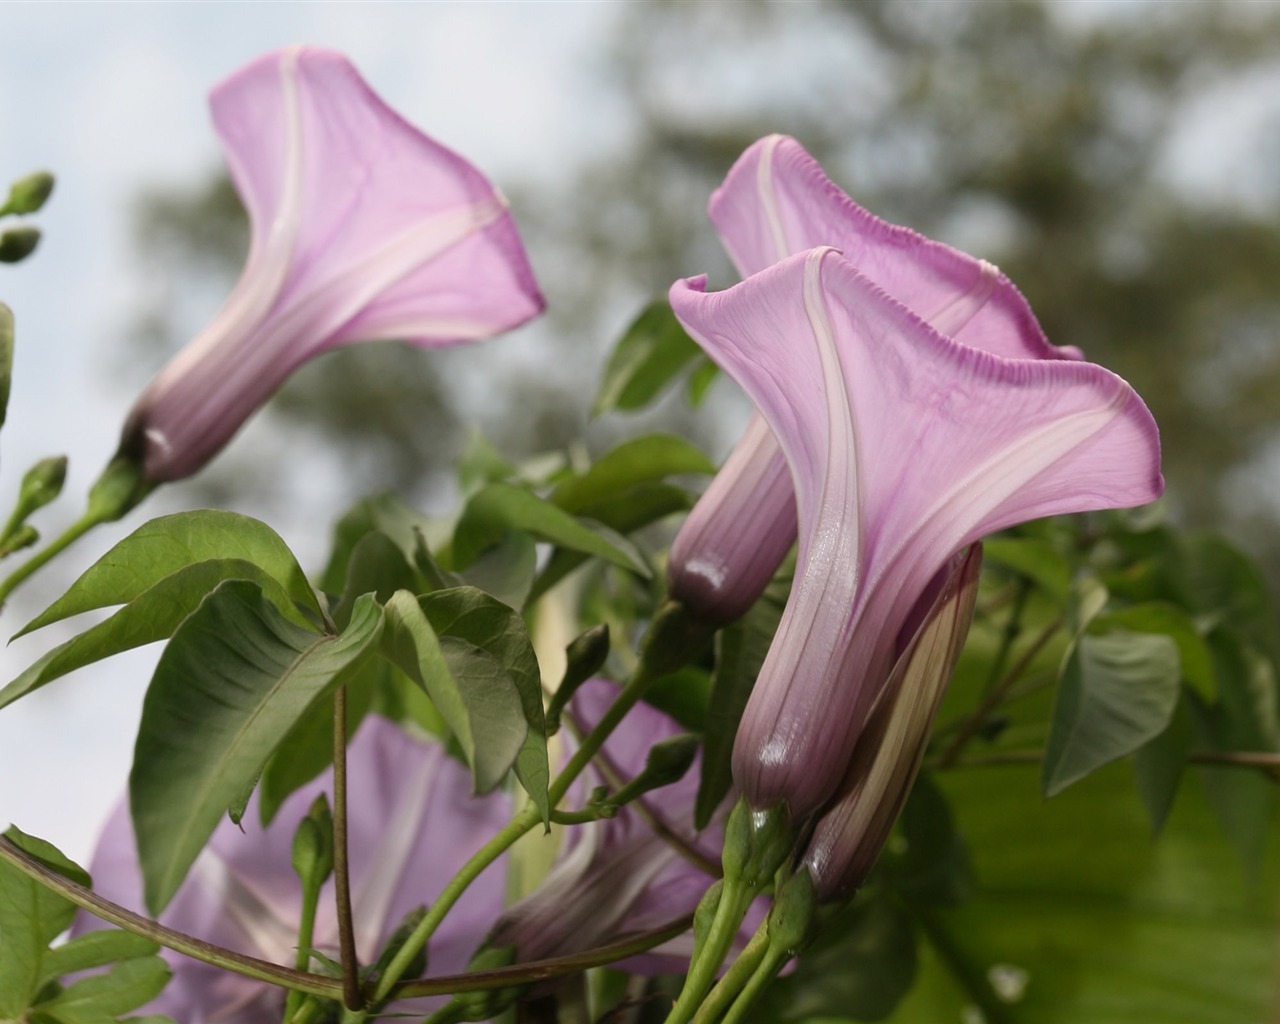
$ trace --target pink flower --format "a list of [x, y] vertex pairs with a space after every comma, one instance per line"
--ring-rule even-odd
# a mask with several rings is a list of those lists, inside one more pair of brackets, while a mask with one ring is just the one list
[[211, 325], [166, 366], [140, 396], [126, 421], [119, 454], [139, 464], [148, 484], [178, 479], [197, 472], [301, 363], [328, 349], [370, 340], [401, 339], [427, 347], [485, 338], [512, 328], [540, 312], [544, 305], [505, 200], [474, 166], [413, 128], [376, 96], [343, 55], [320, 48], [291, 48], [260, 58], [213, 89], [211, 111], [233, 181], [252, 223], [250, 252], [239, 282]]
[[670, 300], [679, 319], [711, 356], [747, 391], [774, 433], [789, 464], [799, 523], [797, 573], [791, 596], [745, 712], [734, 748], [734, 778], [750, 804], [760, 809], [784, 801], [797, 822], [825, 806], [840, 785], [859, 737], [889, 678], [903, 632], [930, 583], [959, 549], [991, 532], [1037, 517], [1146, 503], [1162, 492], [1157, 429], [1148, 410], [1127, 382], [1099, 366], [1075, 360], [1028, 358], [968, 345], [938, 329], [877, 285], [834, 248], [818, 248], [786, 259], [722, 293], [704, 295], [702, 278], [675, 283]]
[[[535, 891], [505, 911], [489, 942], [496, 947], [512, 945], [520, 962], [581, 952], [659, 927], [693, 911], [715, 878], [723, 836], [723, 814], [700, 834], [693, 829], [694, 810], [699, 786], [697, 759], [680, 780], [651, 791], [621, 808], [614, 817], [570, 829], [556, 864]], [[576, 787], [581, 794], [600, 784], [623, 784], [643, 772], [650, 747], [681, 732], [677, 723], [649, 705], [638, 704], [606, 742], [594, 765]], [[644, 974], [679, 973], [687, 969], [692, 947], [692, 933], [688, 933], [622, 964], [622, 968]], [[618, 693], [615, 685], [597, 678], [584, 684], [570, 703], [570, 715], [588, 730], [607, 710]], [[763, 907], [753, 913], [738, 942], [744, 944], [765, 914]], [[612, 779], [600, 773], [605, 764]]]
[[[746, 278], [793, 254], [824, 244], [840, 248], [859, 273], [943, 334], [964, 345], [1009, 358], [1079, 359], [1079, 350], [1050, 345], [1021, 294], [993, 265], [881, 220], [857, 205], [827, 178], [821, 167], [794, 139], [774, 134], [757, 142], [741, 156], [710, 200], [709, 214], [739, 272]], [[790, 475], [772, 432], [756, 414], [743, 437], [684, 524], [671, 549], [667, 578], [671, 594], [711, 621], [724, 622], [740, 616], [758, 598], [796, 538], [796, 515]]]
[[[371, 715], [360, 727], [349, 748], [349, 824], [353, 914], [360, 962], [369, 964], [408, 911], [432, 901], [472, 854], [508, 822], [512, 809], [506, 796], [472, 797], [470, 774], [438, 744], [417, 741], [386, 720]], [[290, 865], [294, 829], [318, 795], [332, 790], [328, 779], [308, 784], [286, 800], [268, 828], [258, 826], [257, 797], [252, 800], [239, 827], [225, 819], [161, 918], [161, 922], [203, 939], [283, 965], [294, 964], [302, 899], [300, 884]], [[279, 1024], [285, 1001], [284, 990], [166, 951], [174, 976], [162, 995], [147, 1007], [147, 1012], [170, 1015], [183, 1024], [206, 1024], [233, 1020], [239, 1024]], [[455, 906], [429, 944], [429, 968], [434, 975], [459, 973], [503, 907], [503, 864], [491, 864]], [[95, 891], [120, 905], [139, 910], [143, 907], [140, 870], [127, 809], [123, 803], [107, 824], [90, 865]], [[337, 960], [337, 929], [332, 880], [322, 889], [314, 935], [315, 947]], [[428, 1011], [437, 999], [401, 1001], [396, 1009]], [[80, 914], [77, 931], [104, 926], [95, 917]]]

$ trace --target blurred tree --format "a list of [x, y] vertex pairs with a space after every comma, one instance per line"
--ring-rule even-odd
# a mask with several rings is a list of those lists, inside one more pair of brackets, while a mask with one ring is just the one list
[[[644, 3], [629, 6], [600, 65], [601, 87], [615, 90], [635, 118], [623, 143], [543, 189], [506, 182], [552, 308], [532, 334], [555, 373], [536, 378], [527, 359], [448, 362], [450, 388], [441, 387], [441, 355], [383, 346], [336, 354], [303, 371], [272, 407], [276, 418], [323, 426], [331, 441], [353, 450], [359, 487], [388, 483], [411, 491], [458, 450], [458, 415], [478, 402], [453, 403], [458, 391], [481, 395], [486, 429], [519, 452], [565, 443], [581, 430], [607, 342], [646, 295], [663, 292], [674, 277], [709, 271], [718, 286], [733, 278], [703, 213], [708, 195], [746, 144], [770, 130], [796, 135], [858, 201], [884, 216], [993, 260], [1024, 290], [1053, 342], [1076, 345], [1135, 384], [1161, 423], [1172, 507], [1187, 524], [1223, 526], [1267, 560], [1274, 581], [1280, 575], [1280, 424], [1273, 397], [1280, 388], [1280, 180], [1241, 166], [1234, 189], [1199, 195], [1178, 184], [1187, 146], [1175, 152], [1208, 97], [1226, 105], [1258, 95], [1280, 58], [1280, 7], [1240, 3], [1076, 5], [1025, 0], [910, 4], [886, 2], [804, 3], [764, 0], [749, 4]], [[183, 320], [170, 277], [223, 266], [225, 287], [244, 243], [233, 196], [221, 180], [199, 195], [149, 198], [140, 205], [140, 242], [158, 289], [149, 299], [147, 322], [174, 345], [197, 325]], [[1256, 146], [1257, 168], [1274, 167], [1275, 147]], [[697, 420], [706, 431], [716, 412], [704, 409]], [[276, 475], [266, 468], [257, 485], [272, 486]], [[227, 477], [216, 465], [205, 487]]]

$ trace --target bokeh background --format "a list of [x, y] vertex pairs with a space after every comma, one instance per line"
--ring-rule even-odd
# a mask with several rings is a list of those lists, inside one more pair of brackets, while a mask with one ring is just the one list
[[[1184, 525], [1222, 529], [1263, 560], [1275, 587], [1280, 562], [1280, 3], [1214, 0], [1159, 3], [1134, 0], [654, 3], [228, 4], [4, 3], [0, 14], [0, 182], [46, 166], [60, 179], [49, 206], [32, 219], [46, 234], [34, 258], [0, 269], [0, 295], [18, 319], [14, 395], [0, 449], [0, 504], [7, 508], [23, 471], [40, 456], [68, 453], [72, 465], [63, 499], [35, 521], [51, 535], [77, 516], [86, 489], [110, 457], [133, 393], [212, 316], [237, 275], [246, 232], [205, 113], [209, 86], [266, 50], [303, 41], [345, 50], [377, 91], [408, 118], [482, 167], [508, 194], [550, 304], [548, 316], [503, 340], [442, 353], [383, 344], [330, 355], [303, 369], [198, 480], [166, 488], [121, 524], [98, 531], [3, 609], [11, 634], [110, 544], [153, 514], [211, 503], [266, 518], [311, 568], [320, 569], [333, 520], [356, 495], [387, 487], [441, 514], [451, 507], [451, 465], [473, 429], [513, 454], [607, 442], [639, 425], [619, 418], [588, 422], [589, 400], [610, 343], [645, 301], [679, 277], [708, 271], [716, 287], [732, 276], [704, 214], [706, 199], [743, 147], [771, 130], [797, 136], [851, 195], [876, 212], [998, 263], [1024, 291], [1054, 343], [1075, 345], [1132, 381], [1163, 428], [1168, 515]], [[82, 859], [125, 782], [142, 693], [157, 651], [140, 651], [51, 686], [0, 714], [0, 815]], [[695, 414], [672, 401], [655, 415], [663, 427], [693, 434], [721, 458], [746, 410], [723, 381]], [[0, 657], [5, 683], [62, 635], [54, 628], [11, 645]]]

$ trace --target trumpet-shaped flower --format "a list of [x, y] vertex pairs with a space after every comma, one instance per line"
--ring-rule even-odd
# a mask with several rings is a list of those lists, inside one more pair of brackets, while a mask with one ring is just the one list
[[[434, 899], [454, 874], [510, 818], [511, 806], [505, 796], [472, 797], [469, 773], [437, 744], [420, 742], [385, 720], [372, 715], [361, 726], [349, 747], [349, 824], [353, 911], [358, 955], [367, 964], [409, 911]], [[330, 785], [316, 780], [286, 799], [268, 828], [258, 827], [255, 796], [240, 827], [227, 820], [218, 828], [188, 878], [161, 917], [161, 922], [203, 939], [280, 964], [292, 965], [296, 952], [303, 891], [291, 867], [292, 832], [314, 799]], [[238, 1024], [279, 1024], [286, 994], [280, 989], [165, 950], [174, 975], [166, 989], [147, 1009], [189, 1024], [234, 1021]], [[433, 974], [458, 973], [503, 907], [503, 868], [496, 862], [466, 892], [429, 943], [429, 963]], [[125, 907], [142, 908], [141, 874], [127, 810], [123, 803], [107, 824], [90, 866], [96, 892]], [[312, 945], [334, 958], [338, 956], [332, 880], [322, 889]], [[396, 1009], [427, 1011], [437, 1000], [403, 1000]], [[81, 914], [78, 930], [102, 926], [97, 919]]]
[[[734, 263], [745, 278], [793, 254], [826, 244], [840, 249], [858, 272], [942, 333], [963, 345], [1006, 357], [1033, 359], [1079, 359], [1079, 350], [1050, 345], [1018, 289], [991, 264], [879, 219], [860, 207], [828, 179], [819, 164], [794, 139], [773, 135], [756, 142], [741, 156], [710, 200], [709, 215]], [[789, 473], [772, 432], [756, 414], [739, 443], [684, 524], [672, 547], [668, 573], [670, 592], [710, 621], [728, 621], [740, 615], [757, 599], [796, 537], [795, 505]]]
[[[570, 828], [551, 872], [531, 894], [504, 911], [504, 865], [501, 860], [486, 868], [453, 908], [428, 944], [431, 975], [461, 973], [487, 933], [490, 947], [513, 946], [519, 963], [580, 952], [661, 927], [693, 911], [711, 882], [723, 831], [718, 822], [699, 835], [692, 826], [698, 783], [696, 767], [678, 781], [646, 793], [608, 819]], [[361, 725], [348, 750], [350, 856], [357, 949], [361, 962], [368, 964], [408, 911], [435, 898], [471, 855], [508, 822], [512, 808], [506, 795], [472, 797], [470, 775], [437, 744], [420, 742], [382, 718], [370, 717]], [[286, 799], [270, 826], [258, 828], [255, 796], [240, 826], [224, 821], [161, 919], [162, 923], [217, 944], [281, 964], [294, 963], [302, 895], [291, 865], [294, 826], [328, 784], [317, 780]], [[147, 1012], [168, 1014], [185, 1024], [266, 1024], [279, 1021], [285, 997], [279, 988], [166, 951], [175, 977]], [[680, 731], [675, 721], [645, 704], [629, 713], [574, 789], [581, 795], [598, 785], [624, 784], [644, 770], [650, 747]], [[90, 865], [96, 891], [129, 909], [142, 907], [141, 875], [127, 811], [123, 804], [109, 821]], [[617, 696], [614, 684], [593, 679], [582, 686], [569, 706], [568, 717], [589, 731]], [[626, 968], [645, 973], [684, 970], [693, 942], [688, 933], [624, 963]], [[331, 881], [322, 890], [312, 945], [336, 959], [337, 930]], [[425, 1011], [440, 1001], [436, 998], [397, 1001], [395, 1011]], [[102, 926], [98, 920], [82, 913], [76, 930]], [[751, 929], [763, 918], [763, 907], [749, 919]]]
[[927, 595], [920, 600], [926, 618], [908, 640], [885, 684], [884, 691], [856, 745], [837, 797], [821, 812], [800, 862], [809, 870], [820, 900], [843, 898], [857, 889], [873, 866], [909, 794], [925, 753], [930, 729], [968, 632], [977, 592], [981, 555], [980, 545], [973, 545], [940, 574], [941, 589], [929, 604]]
[[964, 344], [942, 332], [875, 284], [834, 248], [819, 248], [786, 259], [722, 293], [704, 294], [704, 279], [676, 282], [670, 293], [676, 315], [704, 348], [751, 396], [779, 442], [790, 468], [799, 524], [797, 576], [787, 607], [744, 714], [733, 752], [734, 777], [751, 805], [761, 808], [785, 801], [795, 821], [808, 817], [835, 795], [855, 744], [890, 675], [901, 634], [922, 594], [955, 552], [988, 533], [1035, 517], [1146, 503], [1161, 493], [1158, 435], [1151, 415], [1128, 383], [1099, 366], [1074, 360], [1019, 358]]
[[139, 465], [146, 484], [184, 478], [200, 469], [301, 363], [327, 349], [369, 340], [400, 339], [427, 347], [485, 338], [512, 328], [538, 313], [544, 306], [506, 202], [476, 167], [415, 129], [375, 95], [343, 55], [317, 48], [293, 48], [262, 57], [220, 84], [211, 94], [212, 113], [231, 176], [250, 218], [251, 240], [246, 265], [230, 297], [209, 326], [165, 367], [139, 397], [125, 424], [119, 454]]

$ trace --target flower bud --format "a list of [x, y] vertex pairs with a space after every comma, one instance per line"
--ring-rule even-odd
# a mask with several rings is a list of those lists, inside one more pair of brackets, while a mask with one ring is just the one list
[[333, 820], [326, 795], [322, 793], [314, 801], [305, 817], [301, 819], [295, 832], [291, 850], [291, 861], [294, 870], [301, 880], [304, 893], [316, 893], [333, 871], [334, 861], [333, 834]]
[[55, 181], [53, 175], [45, 171], [37, 171], [25, 176], [12, 184], [6, 203], [0, 210], [0, 216], [11, 214], [23, 215], [37, 212], [46, 202], [53, 190]]
[[34, 226], [22, 225], [7, 230], [0, 234], [0, 262], [9, 263], [17, 263], [32, 253], [39, 243], [41, 236], [40, 230]]
[[930, 728], [968, 633], [976, 597], [981, 558], [981, 545], [975, 545], [954, 560], [922, 622], [894, 667], [883, 696], [856, 745], [839, 796], [821, 813], [801, 862], [809, 870], [819, 897], [824, 901], [843, 898], [856, 890], [871, 870], [909, 794], [925, 752]]

